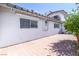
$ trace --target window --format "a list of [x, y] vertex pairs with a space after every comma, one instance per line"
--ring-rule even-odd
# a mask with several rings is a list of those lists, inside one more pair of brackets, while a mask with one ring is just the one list
[[59, 28], [59, 24], [54, 24], [54, 28]]
[[27, 19], [20, 18], [20, 28], [37, 28], [37, 21], [35, 21]]
[[56, 16], [55, 14], [54, 19], [60, 20], [60, 18], [57, 14]]
[[37, 28], [37, 21], [35, 21], [31, 20], [31, 28]]
[[30, 20], [21, 18], [20, 21], [20, 28], [30, 28]]

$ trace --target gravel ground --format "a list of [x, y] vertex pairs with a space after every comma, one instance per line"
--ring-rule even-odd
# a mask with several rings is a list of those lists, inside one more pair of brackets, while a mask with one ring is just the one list
[[13, 56], [75, 56], [74, 43], [76, 41], [76, 37], [72, 35], [58, 34], [56, 35], [55, 35], [43, 38], [39, 39], [24, 43], [12, 46], [5, 48], [0, 49], [0, 55]]

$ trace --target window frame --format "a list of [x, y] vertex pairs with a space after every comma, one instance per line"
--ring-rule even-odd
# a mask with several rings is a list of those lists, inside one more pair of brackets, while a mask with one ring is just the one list
[[53, 15], [54, 19], [58, 20], [62, 20], [61, 19], [59, 15], [54, 15], [54, 17]]
[[[30, 23], [30, 27], [33, 28], [38, 28], [38, 22], [34, 20], [30, 20], [31, 22]], [[33, 24], [33, 25], [32, 26], [32, 24]]]
[[[34, 20], [26, 19], [24, 18], [20, 18], [20, 27], [21, 29], [28, 28], [38, 28], [38, 21]], [[36, 22], [35, 25], [33, 22]], [[30, 24], [34, 24], [33, 26]], [[27, 22], [26, 23], [26, 21], [27, 21]]]
[[54, 23], [54, 28], [57, 29], [55, 28], [59, 29], [60, 28], [60, 24], [56, 23]]

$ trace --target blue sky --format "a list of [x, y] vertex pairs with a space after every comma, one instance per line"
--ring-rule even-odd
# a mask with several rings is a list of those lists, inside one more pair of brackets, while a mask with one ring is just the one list
[[72, 9], [76, 8], [76, 7], [75, 3], [17, 3], [16, 5], [23, 7], [30, 10], [32, 9], [37, 12], [43, 14], [49, 11], [49, 10], [53, 11], [60, 10], [65, 10], [67, 12], [71, 11]]

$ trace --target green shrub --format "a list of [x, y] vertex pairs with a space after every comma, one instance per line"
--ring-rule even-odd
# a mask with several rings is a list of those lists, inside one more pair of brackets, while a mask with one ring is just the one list
[[77, 9], [76, 11], [72, 11], [72, 13], [70, 13], [66, 19], [65, 23], [64, 24], [65, 29], [70, 32], [76, 35], [79, 35], [79, 11]]

